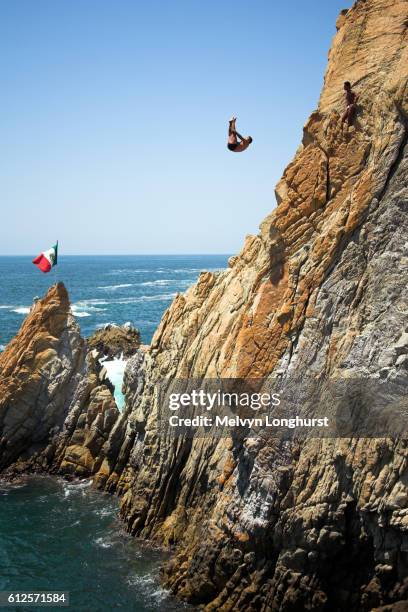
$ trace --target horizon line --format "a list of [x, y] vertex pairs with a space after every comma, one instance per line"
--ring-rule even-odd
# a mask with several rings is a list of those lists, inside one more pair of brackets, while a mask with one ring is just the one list
[[[74, 253], [62, 254], [58, 253], [58, 258], [63, 257], [77, 257], [81, 256], [86, 257], [98, 257], [109, 256], [113, 257], [136, 256], [144, 256], [148, 257], [167, 256], [212, 256], [210, 255], [219, 256], [231, 256], [233, 253], [212, 253], [199, 252], [195, 253]], [[33, 254], [22, 253], [8, 254], [4, 254], [0, 253], [0, 257], [32, 257]]]

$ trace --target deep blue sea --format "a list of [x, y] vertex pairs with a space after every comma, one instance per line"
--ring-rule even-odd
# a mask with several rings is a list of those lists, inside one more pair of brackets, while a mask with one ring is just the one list
[[[32, 477], [19, 486], [0, 485], [0, 590], [69, 590], [71, 599], [70, 611], [103, 612], [118, 609], [140, 612], [181, 610], [185, 608], [170, 598], [160, 587], [158, 576], [161, 555], [125, 534], [117, 518], [117, 500], [90, 488], [88, 482], [69, 484], [59, 479]], [[97, 328], [109, 322], [120, 324], [129, 321], [141, 330], [143, 343], [149, 343], [163, 313], [177, 292], [185, 291], [195, 281], [202, 270], [218, 270], [226, 267], [228, 255], [177, 256], [61, 256], [57, 268], [48, 274], [41, 273], [31, 262], [31, 257], [0, 257], [0, 339], [1, 349], [17, 332], [35, 296], [42, 296], [57, 279], [64, 282], [69, 292], [73, 309], [84, 335], [88, 336]], [[14, 610], [43, 610], [36, 607], [20, 608]], [[120, 393], [120, 379], [116, 387]]]
[[163, 313], [177, 293], [184, 291], [195, 282], [201, 270], [217, 270], [227, 267], [228, 255], [174, 255], [170, 256], [156, 255], [150, 256], [139, 255], [135, 256], [60, 256], [58, 264], [50, 273], [44, 274], [33, 265], [29, 256], [8, 257], [0, 256], [0, 345], [4, 345], [15, 335], [35, 296], [42, 296], [56, 279], [65, 283], [69, 293], [73, 309], [84, 335], [88, 336], [97, 328], [109, 322], [121, 324], [129, 321], [141, 330], [143, 343], [149, 343]]

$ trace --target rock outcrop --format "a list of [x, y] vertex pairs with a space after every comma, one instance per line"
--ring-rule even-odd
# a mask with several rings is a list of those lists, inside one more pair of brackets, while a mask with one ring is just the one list
[[95, 350], [101, 355], [110, 359], [123, 357], [128, 358], [132, 356], [140, 347], [141, 343], [140, 332], [130, 324], [126, 324], [122, 326], [111, 324], [107, 324], [104, 328], [97, 330], [87, 341], [90, 349]]
[[28, 471], [51, 471], [74, 476], [90, 476], [98, 471], [105, 458], [104, 447], [119, 413], [112, 395], [109, 381], [105, 380], [101, 367], [91, 358], [71, 311], [67, 292], [63, 283], [51, 287], [44, 299], [36, 302], [17, 335], [0, 355], [0, 469], [12, 474]]

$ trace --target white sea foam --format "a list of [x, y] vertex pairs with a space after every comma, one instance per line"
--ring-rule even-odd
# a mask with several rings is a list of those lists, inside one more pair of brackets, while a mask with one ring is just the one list
[[119, 358], [115, 358], [112, 360], [101, 359], [100, 362], [107, 370], [107, 375], [109, 379], [115, 387], [114, 396], [119, 410], [122, 410], [125, 400], [122, 390], [123, 378], [126, 365], [127, 361], [122, 356]]
[[103, 312], [107, 310], [104, 308], [97, 307], [90, 304], [85, 304], [87, 303], [79, 304], [80, 303], [72, 305], [72, 309], [75, 311], [80, 310], [84, 310], [92, 312]]
[[30, 311], [30, 307], [17, 307], [19, 308], [12, 309], [12, 313], [13, 312], [20, 314], [28, 314]]
[[12, 307], [13, 306], [7, 305], [0, 305], [0, 309], [11, 309]]
[[91, 316], [91, 314], [85, 311], [81, 311], [72, 309], [73, 311], [74, 316], [77, 317], [82, 318]]
[[77, 491], [83, 491], [83, 489], [86, 489], [91, 486], [93, 482], [92, 478], [88, 479], [84, 478], [85, 479], [73, 482], [62, 482], [62, 486], [64, 490], [64, 496], [69, 497], [73, 493]]
[[78, 482], [77, 481], [71, 484], [68, 484], [68, 487], [74, 489], [83, 489], [91, 487], [93, 483], [93, 479], [85, 479], [87, 478], [83, 479]]
[[140, 283], [140, 285], [145, 286], [164, 286], [174, 284], [184, 286], [190, 285], [194, 282], [193, 279], [156, 279], [158, 280], [151, 281], [147, 281]]
[[157, 326], [157, 321], [150, 320], [146, 319], [138, 319], [134, 321], [134, 324], [137, 329], [138, 328], [144, 326], [148, 326], [152, 325]]
[[115, 269], [110, 271], [106, 274], [111, 275], [124, 274], [143, 273], [152, 272], [152, 270], [146, 269]]
[[73, 483], [62, 482], [64, 493], [65, 498], [70, 497], [71, 493], [80, 492], [84, 492], [84, 490], [90, 487], [93, 483], [93, 479], [83, 479], [83, 480], [72, 482]]
[[108, 548], [112, 547], [113, 543], [103, 537], [98, 537], [100, 538], [96, 538], [94, 542], [100, 547], [103, 548]]
[[169, 592], [165, 589], [160, 587], [158, 583], [158, 579], [151, 574], [147, 574], [143, 576], [134, 575], [129, 577], [127, 581], [130, 586], [133, 586], [146, 597], [152, 601], [152, 604], [160, 605], [161, 602], [169, 596]]
[[0, 344], [0, 352], [5, 350], [6, 347], [4, 346], [6, 345]]
[[175, 282], [177, 283], [180, 282], [176, 279], [160, 279], [152, 281], [147, 281], [140, 283], [140, 285], [145, 286], [157, 286], [155, 285], [163, 286], [168, 285]]
[[165, 294], [160, 294], [151, 296], [141, 295], [143, 296], [125, 298], [119, 299], [111, 302], [117, 304], [126, 304], [154, 301], [165, 301], [173, 299], [176, 297], [177, 293], [167, 293]]
[[103, 290], [110, 291], [114, 291], [118, 289], [131, 287], [134, 286], [132, 283], [124, 283], [126, 284], [122, 284], [103, 286], [99, 286], [98, 289]]
[[99, 305], [104, 304], [114, 305], [115, 304], [130, 304], [148, 301], [164, 301], [173, 299], [178, 294], [174, 292], [175, 293], [166, 293], [147, 296], [149, 295], [134, 296], [111, 299], [109, 302], [96, 299], [92, 299], [79, 301], [71, 307], [75, 310], [84, 310], [92, 312], [92, 311], [105, 310], [92, 306], [95, 304]]
[[143, 269], [139, 268], [131, 269], [130, 268], [124, 269], [117, 269], [111, 270], [106, 274], [111, 275], [115, 275], [130, 274], [128, 275], [143, 273], [155, 274], [159, 274], [186, 273], [199, 273], [205, 271], [220, 271], [225, 268], [211, 267], [207, 267], [205, 268], [174, 268], [176, 269], [168, 268], [156, 268]]
[[94, 306], [88, 304], [84, 301], [85, 302], [79, 302], [71, 306], [72, 313], [77, 317], [87, 317], [92, 316], [91, 313], [105, 311], [106, 309]]
[[108, 291], [114, 291], [118, 289], [139, 286], [167, 286], [172, 284], [181, 285], [183, 286], [192, 284], [193, 280], [191, 279], [179, 279], [160, 279], [145, 281], [138, 283], [130, 283], [114, 285], [104, 286], [99, 286], [98, 289]]
[[154, 577], [150, 574], [147, 574], [142, 576], [138, 575], [131, 576], [128, 580], [128, 583], [132, 585], [137, 585], [143, 587], [154, 585], [156, 581]]
[[210, 267], [206, 268], [188, 268], [176, 269], [169, 271], [172, 273], [192, 273], [213, 272], [219, 272], [225, 269], [223, 268], [213, 268]]
[[94, 510], [93, 509], [93, 513], [98, 516], [101, 517], [112, 516], [116, 514], [116, 510], [115, 509], [107, 508], [100, 508], [102, 509]]
[[92, 308], [96, 310], [105, 310], [99, 307], [105, 305], [109, 305], [110, 301], [105, 300], [107, 299], [92, 298], [90, 299], [80, 300], [74, 304], [74, 307], [79, 308]]

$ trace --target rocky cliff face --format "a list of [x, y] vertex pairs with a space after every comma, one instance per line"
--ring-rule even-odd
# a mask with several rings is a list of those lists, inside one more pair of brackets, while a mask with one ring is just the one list
[[[231, 259], [229, 270], [219, 274], [204, 273], [186, 294], [178, 296], [162, 319], [144, 363], [144, 391], [128, 399], [129, 423], [133, 423], [134, 440], [127, 467], [118, 481], [123, 496], [122, 515], [132, 533], [174, 545], [177, 553], [164, 571], [164, 581], [179, 597], [206, 605], [208, 610], [367, 610], [408, 598], [408, 473], [406, 441], [386, 439], [356, 439], [310, 440], [298, 444], [261, 438], [237, 442], [232, 439], [168, 438], [157, 435], [158, 402], [153, 385], [167, 377], [264, 377], [280, 375], [283, 381], [328, 377], [390, 379], [407, 377], [408, 309], [407, 278], [408, 250], [407, 190], [408, 168], [407, 152], [408, 2], [396, 0], [361, 0], [339, 17], [319, 105], [306, 123], [301, 145], [276, 188], [277, 208], [262, 224], [259, 236], [248, 236], [241, 254]], [[340, 119], [344, 106], [342, 85], [348, 79], [359, 96], [357, 117], [352, 127], [342, 126]]]

